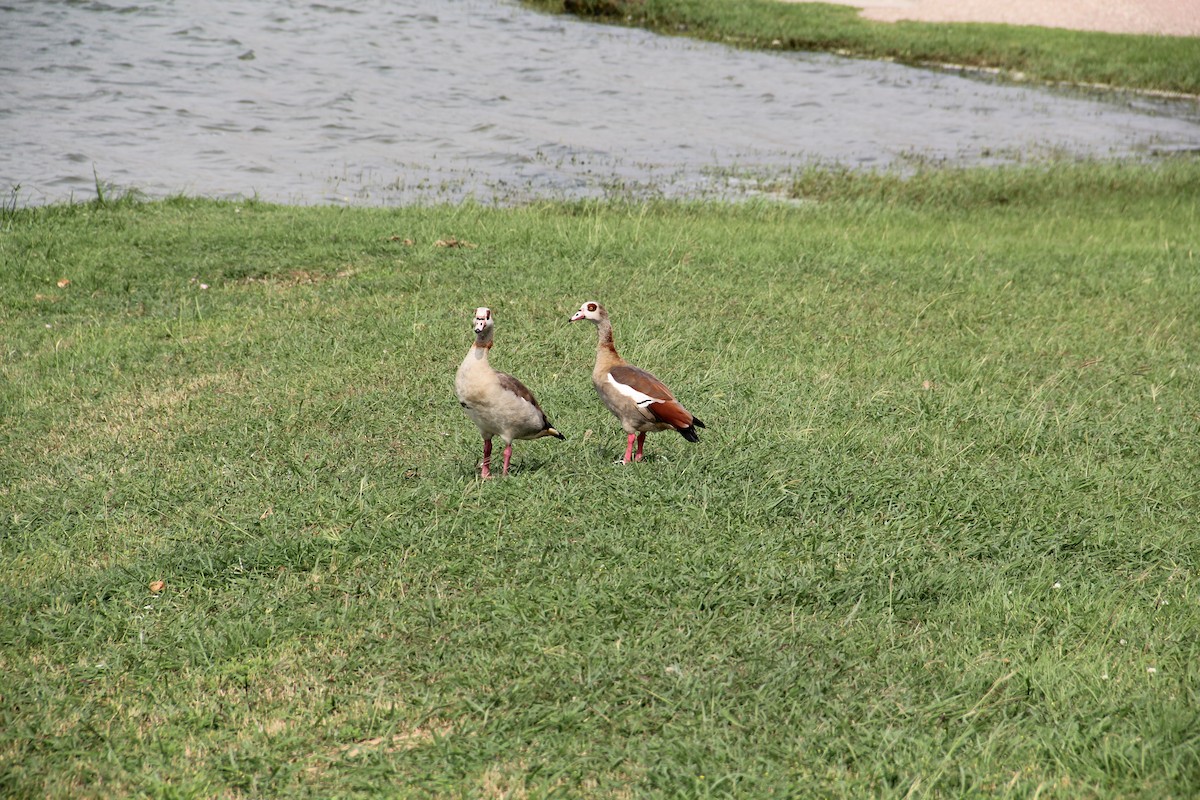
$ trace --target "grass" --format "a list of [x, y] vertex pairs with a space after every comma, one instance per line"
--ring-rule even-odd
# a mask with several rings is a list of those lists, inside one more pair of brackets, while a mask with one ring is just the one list
[[[1194, 797], [1200, 790], [1200, 546], [1197, 542], [1200, 351], [1199, 162], [1179, 159], [1144, 168], [1103, 164], [919, 173], [909, 178], [810, 172], [795, 184], [801, 205], [558, 205], [381, 209], [296, 208], [182, 199], [9, 209], [0, 216], [0, 602], [0, 795], [15, 797], [726, 797]], [[518, 442], [511, 478], [478, 482], [479, 438], [452, 398], [453, 371], [470, 343], [471, 313], [486, 303], [498, 316], [494, 362], [530, 384], [567, 441]], [[615, 468], [624, 438], [589, 386], [595, 331], [565, 321], [585, 298], [608, 304], [623, 355], [663, 376], [708, 426], [697, 446], [665, 433], [649, 438], [647, 464]]]
[[827, 51], [868, 58], [886, 58], [909, 64], [948, 64], [998, 70], [1008, 76], [1039, 81], [1108, 86], [1173, 93], [1200, 94], [1200, 38], [1113, 34], [997, 24], [928, 23], [910, 22], [885, 23], [862, 19], [854, 7], [819, 3], [790, 3], [766, 0], [526, 0], [533, 7], [559, 12], [566, 8], [595, 19], [645, 27], [663, 33], [691, 36], [756, 49]]

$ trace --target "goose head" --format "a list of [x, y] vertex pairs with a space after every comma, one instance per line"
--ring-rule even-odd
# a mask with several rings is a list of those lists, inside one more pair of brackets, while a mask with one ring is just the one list
[[570, 318], [571, 322], [587, 319], [595, 323], [599, 323], [603, 320], [607, 319], [607, 312], [603, 306], [597, 302], [593, 301], [587, 301], [581, 305], [580, 309]]
[[473, 327], [474, 332], [478, 335], [492, 328], [494, 323], [490, 309], [486, 307], [478, 307], [475, 312]]

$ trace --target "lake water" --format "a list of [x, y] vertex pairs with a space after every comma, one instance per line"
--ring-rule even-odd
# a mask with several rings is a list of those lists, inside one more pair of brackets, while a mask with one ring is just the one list
[[1200, 125], [1195, 102], [1163, 103], [1071, 95], [1042, 88], [1016, 87], [934, 71], [823, 55], [752, 52], [537, 13], [505, 0], [362, 0], [329, 2], [174, 0], [134, 3], [81, 0], [8, 0], [0, 12], [0, 190], [20, 205], [93, 198], [97, 182], [114, 190], [135, 189], [153, 198], [178, 193], [228, 198], [255, 196], [275, 202], [386, 205], [474, 198], [484, 202], [611, 196], [727, 196], [754, 191], [757, 178], [771, 179], [813, 162], [872, 168], [924, 162], [991, 163], [1062, 154], [1103, 157], [1200, 148]]

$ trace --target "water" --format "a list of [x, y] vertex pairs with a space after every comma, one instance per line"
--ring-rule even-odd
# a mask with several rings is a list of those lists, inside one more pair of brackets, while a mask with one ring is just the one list
[[339, 0], [329, 2], [180, 0], [133, 3], [84, 0], [9, 0], [0, 7], [0, 191], [24, 204], [90, 199], [99, 185], [157, 196], [182, 193], [226, 198], [254, 196], [276, 202], [382, 205], [475, 198], [486, 203], [618, 195], [725, 196], [754, 190], [756, 177], [770, 179], [812, 162], [881, 168], [925, 159], [962, 163], [1007, 161], [1058, 153], [1101, 157], [1200, 147], [1196, 104], [1130, 104], [986, 82], [944, 73], [822, 55], [753, 52], [539, 14], [503, 0]]

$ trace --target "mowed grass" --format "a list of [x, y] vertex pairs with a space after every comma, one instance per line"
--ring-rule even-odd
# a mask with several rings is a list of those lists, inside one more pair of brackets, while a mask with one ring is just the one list
[[[1196, 539], [1200, 478], [1200, 163], [1185, 160], [1144, 167], [1091, 164], [893, 177], [812, 172], [796, 184], [797, 205], [559, 205], [348, 210], [178, 199], [11, 210], [0, 217], [0, 532], [0, 795], [15, 797], [906, 797], [1194, 797], [1200, 790], [1200, 540]], [[453, 399], [453, 372], [470, 343], [472, 310], [488, 304], [498, 318], [493, 363], [527, 382], [567, 441], [518, 442], [509, 479], [477, 480], [480, 439]], [[588, 298], [609, 306], [622, 354], [663, 377], [707, 425], [697, 446], [667, 432], [649, 437], [647, 463], [618, 468], [624, 437], [589, 385], [596, 332], [566, 317]]]
[[524, 0], [529, 6], [553, 12], [568, 10], [585, 17], [756, 49], [822, 51], [868, 58], [886, 58], [909, 64], [949, 64], [1000, 71], [1005, 77], [1055, 83], [1059, 82], [1189, 94], [1200, 94], [1200, 37], [1123, 34], [985, 23], [878, 22], [861, 18], [856, 7], [823, 3], [792, 3], [774, 0]]

